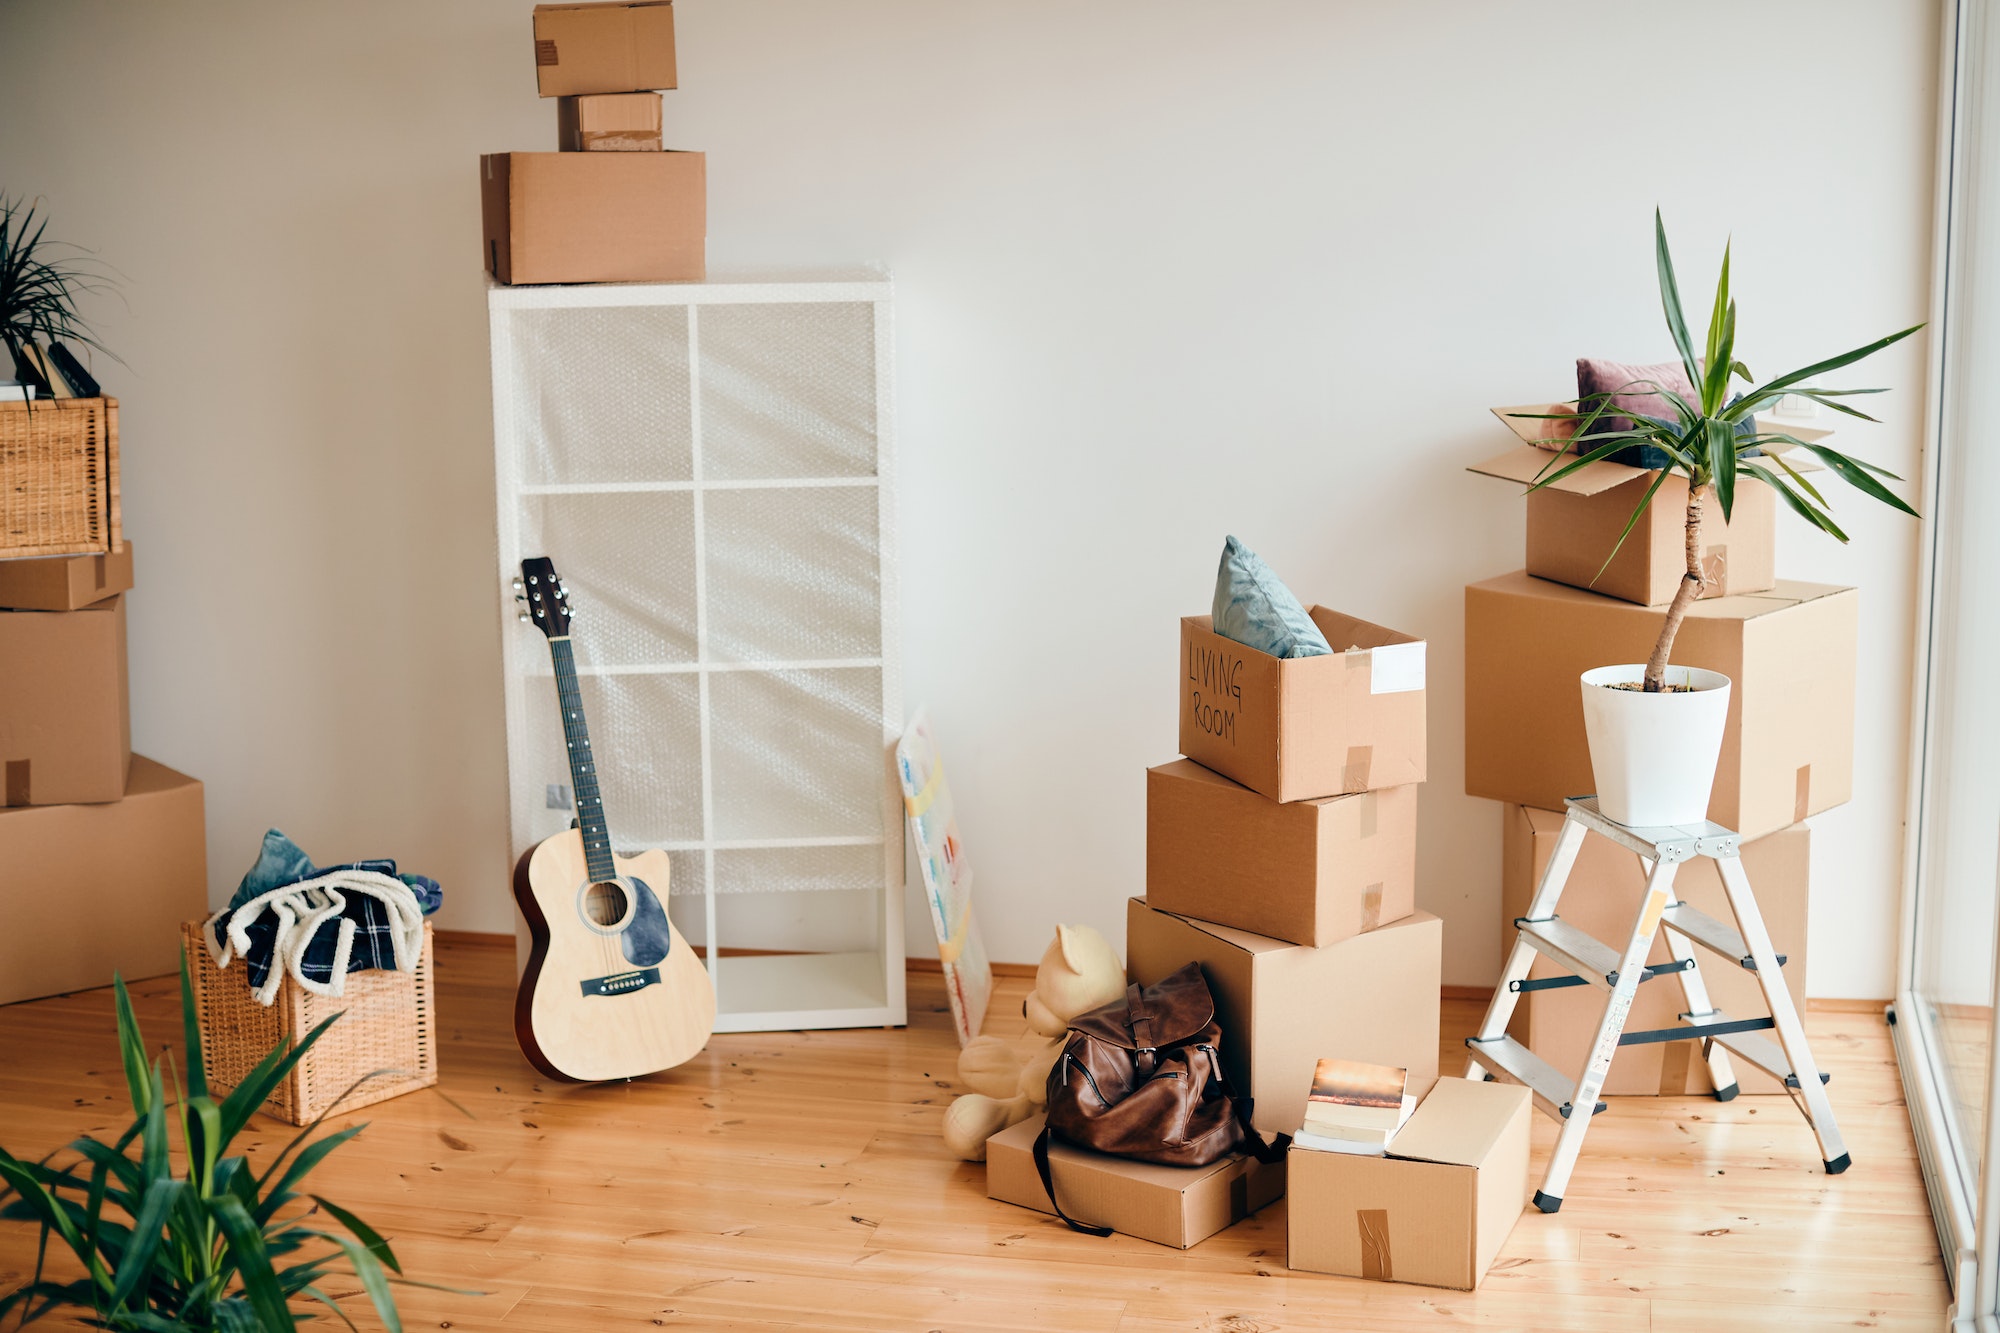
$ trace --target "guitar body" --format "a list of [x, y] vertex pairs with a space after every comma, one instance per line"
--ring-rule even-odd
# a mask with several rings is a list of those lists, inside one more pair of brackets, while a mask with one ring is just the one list
[[617, 878], [595, 882], [587, 865], [582, 831], [572, 829], [546, 839], [523, 856], [515, 871], [515, 895], [530, 927], [533, 948], [516, 997], [516, 1037], [529, 1060], [546, 1075], [576, 1082], [632, 1078], [681, 1065], [701, 1051], [713, 1031], [715, 992], [702, 961], [665, 916], [670, 867], [664, 851], [612, 858]]

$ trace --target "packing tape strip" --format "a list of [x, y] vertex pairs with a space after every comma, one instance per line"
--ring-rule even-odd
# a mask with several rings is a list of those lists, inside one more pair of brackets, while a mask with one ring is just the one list
[[1342, 791], [1346, 793], [1360, 793], [1369, 790], [1369, 780], [1372, 767], [1372, 746], [1350, 746], [1347, 751], [1342, 777]]
[[538, 67], [559, 65], [559, 56], [556, 42], [551, 39], [537, 39], [535, 43], [535, 62]]
[[9, 807], [30, 805], [30, 788], [31, 760], [23, 759], [6, 761], [4, 772], [4, 805]]
[[1358, 802], [1357, 827], [1357, 837], [1368, 838], [1376, 835], [1378, 824], [1378, 794], [1372, 791], [1362, 793]]
[[1799, 767], [1796, 772], [1795, 785], [1794, 824], [1805, 820], [1811, 811], [1811, 765], [1807, 764]]
[[579, 131], [580, 148], [585, 151], [659, 151], [663, 148], [661, 131], [627, 130], [601, 130], [597, 131]]
[[1365, 933], [1375, 929], [1381, 924], [1381, 908], [1384, 884], [1380, 882], [1366, 885], [1363, 893], [1360, 932]]
[[1704, 591], [1722, 592], [1726, 588], [1727, 576], [1727, 545], [1711, 545], [1706, 547], [1701, 562], [1702, 576]]
[[1362, 1277], [1369, 1280], [1393, 1281], [1393, 1268], [1390, 1245], [1387, 1209], [1356, 1210], [1356, 1218], [1360, 1239]]

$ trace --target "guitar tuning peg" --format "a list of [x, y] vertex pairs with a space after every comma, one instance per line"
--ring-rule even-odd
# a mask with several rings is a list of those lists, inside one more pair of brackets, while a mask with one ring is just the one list
[[523, 591], [525, 586], [523, 579], [519, 577], [514, 577], [511, 582], [511, 586], [514, 592], [519, 593]]
[[517, 620], [523, 623], [531, 623], [532, 617], [525, 611], [517, 614]]

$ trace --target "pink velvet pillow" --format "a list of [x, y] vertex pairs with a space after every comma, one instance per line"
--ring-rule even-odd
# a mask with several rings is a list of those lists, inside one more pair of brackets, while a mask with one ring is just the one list
[[[1697, 397], [1682, 365], [1678, 361], [1653, 364], [1628, 364], [1597, 358], [1577, 358], [1576, 367], [1579, 415], [1587, 415], [1596, 405], [1599, 395], [1609, 395], [1610, 408], [1672, 422], [1679, 420], [1660, 388], [1693, 405]], [[1628, 415], [1605, 416], [1598, 419], [1596, 430], [1622, 431], [1633, 428]]]

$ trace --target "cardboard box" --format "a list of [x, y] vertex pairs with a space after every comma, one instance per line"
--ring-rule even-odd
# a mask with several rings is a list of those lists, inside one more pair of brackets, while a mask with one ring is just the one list
[[484, 241], [487, 270], [502, 283], [573, 283], [607, 281], [698, 281], [705, 275], [705, 156], [697, 152], [664, 151], [656, 153], [511, 153], [484, 155], [481, 160]]
[[105, 804], [0, 809], [0, 933], [0, 1004], [110, 984], [116, 972], [129, 980], [174, 972], [178, 967], [181, 922], [207, 915], [203, 786], [200, 782], [141, 756], [134, 756], [123, 800]]
[[[1810, 868], [1810, 829], [1801, 823], [1743, 845], [1742, 862], [1777, 952], [1788, 958], [1782, 973], [1796, 1009], [1804, 1013]], [[1644, 874], [1636, 855], [1593, 833], [1587, 834], [1557, 915], [1621, 952], [1644, 894]], [[1604, 1006], [1605, 994], [1591, 986], [1524, 993], [1509, 1031], [1566, 1075], [1581, 1075]], [[1564, 821], [1562, 814], [1513, 805], [1503, 811], [1502, 948], [1511, 950], [1515, 938], [1514, 919], [1525, 915]], [[1684, 1095], [1712, 1093], [1714, 1086], [1696, 1042], [1623, 1045], [1614, 1058], [1604, 1091], [1613, 1095]], [[1696, 954], [1711, 1003], [1734, 1018], [1755, 1018], [1769, 1013], [1755, 974], [1699, 948]], [[1671, 1028], [1688, 1007], [1677, 978], [1665, 975], [1641, 984], [1624, 1028], [1631, 1031]], [[1735, 924], [1714, 860], [1698, 858], [1681, 865], [1675, 879], [1676, 895], [1718, 921]], [[1743, 1093], [1784, 1092], [1780, 1082], [1741, 1060], [1731, 1060]], [[1563, 968], [1539, 956], [1530, 977], [1561, 976]], [[1648, 962], [1665, 963], [1673, 957], [1664, 937], [1657, 940]]]
[[533, 10], [533, 31], [538, 90], [541, 97], [636, 92], [677, 87], [672, 0], [636, 0], [626, 3], [541, 4]]
[[[1699, 600], [1691, 609], [1676, 638], [1672, 662], [1720, 671], [1733, 680], [1727, 725], [1708, 818], [1754, 840], [1851, 798], [1859, 594], [1854, 589], [1782, 580], [1767, 593]], [[1518, 572], [1467, 586], [1466, 595], [1466, 793], [1541, 809], [1561, 809], [1565, 799], [1595, 790], [1582, 717], [1579, 676], [1594, 667], [1647, 660], [1665, 612], [1602, 597]]]
[[0, 807], [120, 801], [125, 794], [131, 762], [125, 611], [122, 593], [76, 611], [0, 610], [0, 761]]
[[1215, 634], [1208, 615], [1182, 619], [1179, 745], [1183, 755], [1276, 801], [1289, 802], [1417, 783], [1426, 777], [1425, 641], [1317, 606], [1308, 611], [1335, 650], [1331, 655], [1283, 660]]
[[[1620, 535], [1658, 473], [1599, 460], [1544, 488], [1526, 494], [1526, 572], [1640, 605], [1663, 605], [1672, 599], [1685, 572], [1685, 509], [1689, 485], [1679, 473], [1666, 477], [1645, 514], [1620, 545]], [[1718, 504], [1711, 500], [1705, 508], [1701, 531], [1705, 597], [1765, 592], [1775, 585], [1776, 492], [1755, 478], [1744, 477], [1735, 496], [1733, 517], [1725, 524]], [[1467, 470], [1528, 485], [1556, 460], [1554, 454], [1532, 445], [1524, 445]]]
[[1522, 1212], [1528, 1191], [1530, 1097], [1525, 1087], [1445, 1077], [1428, 1093], [1381, 1158], [1292, 1148], [1288, 1155], [1287, 1264], [1293, 1269], [1465, 1290], [1477, 1288]]
[[83, 608], [130, 589], [133, 585], [132, 544], [128, 539], [119, 552], [0, 560], [0, 609], [67, 611]]
[[662, 94], [652, 92], [561, 97], [558, 101], [558, 144], [560, 151], [662, 151]]
[[1127, 966], [1130, 980], [1152, 985], [1191, 961], [1201, 963], [1223, 1032], [1222, 1061], [1236, 1093], [1254, 1097], [1253, 1124], [1265, 1135], [1294, 1133], [1300, 1127], [1314, 1069], [1320, 1058], [1332, 1055], [1406, 1068], [1409, 1089], [1421, 1093], [1437, 1080], [1443, 923], [1424, 911], [1323, 948], [1300, 946], [1207, 921], [1153, 910], [1143, 898], [1128, 901]]
[[[1083, 1224], [1108, 1226], [1119, 1232], [1185, 1250], [1279, 1198], [1285, 1193], [1285, 1163], [1265, 1164], [1239, 1153], [1203, 1167], [1187, 1168], [1144, 1163], [1084, 1150], [1053, 1139], [1049, 1154], [1052, 1178], [1065, 1212]], [[987, 1140], [986, 1171], [989, 1197], [1054, 1215], [1031, 1153], [1045, 1120], [1038, 1114]]]
[[1187, 759], [1149, 769], [1147, 791], [1147, 901], [1159, 910], [1196, 917], [1297, 944], [1326, 946], [1414, 912], [1418, 788], [1411, 785], [1285, 804], [1275, 802]]

